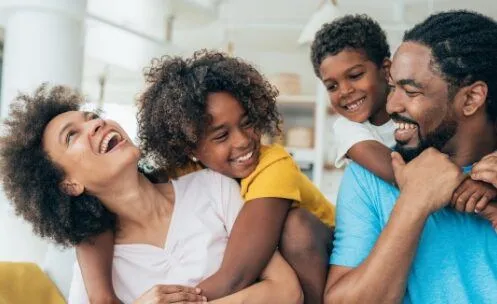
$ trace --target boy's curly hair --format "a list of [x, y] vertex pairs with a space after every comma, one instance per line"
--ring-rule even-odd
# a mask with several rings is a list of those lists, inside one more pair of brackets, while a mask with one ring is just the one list
[[345, 49], [358, 50], [364, 51], [366, 56], [380, 68], [384, 59], [390, 57], [390, 51], [385, 32], [375, 20], [364, 14], [357, 15], [346, 15], [331, 22], [323, 25], [316, 35], [311, 47], [311, 59], [315, 74], [320, 78], [319, 68], [323, 60], [328, 56], [337, 54]]
[[280, 116], [276, 106], [277, 89], [268, 82], [253, 66], [238, 58], [231, 57], [219, 52], [203, 50], [194, 53], [192, 57], [187, 59], [165, 56], [159, 59], [153, 59], [151, 66], [145, 72], [145, 76], [148, 87], [139, 98], [138, 125], [138, 135], [142, 152], [158, 166], [164, 168], [173, 177], [177, 168], [187, 166], [190, 162], [188, 153], [195, 148], [209, 122], [209, 118], [206, 112], [206, 101], [209, 93], [222, 92], [229, 92], [242, 105], [257, 132], [275, 135], [279, 133]]
[[61, 191], [59, 187], [64, 178], [64, 172], [54, 161], [50, 159], [43, 146], [43, 133], [48, 123], [58, 115], [70, 111], [78, 111], [83, 101], [82, 95], [64, 86], [56, 86], [50, 89], [45, 85], [41, 85], [32, 96], [23, 94], [19, 95], [10, 106], [10, 116], [5, 120], [0, 140], [0, 170], [4, 190], [9, 200], [13, 203], [16, 213], [32, 223], [35, 233], [65, 246], [77, 244], [86, 239], [111, 228], [115, 229], [115, 216], [105, 209], [99, 200], [92, 196], [85, 194], [75, 197], [70, 196]]

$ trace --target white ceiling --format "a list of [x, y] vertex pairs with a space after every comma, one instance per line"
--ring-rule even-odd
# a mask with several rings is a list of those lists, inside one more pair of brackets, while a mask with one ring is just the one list
[[[105, 102], [131, 103], [143, 86], [141, 70], [149, 61], [151, 57], [169, 54], [190, 55], [195, 49], [204, 48], [226, 49], [229, 41], [234, 45], [234, 53], [254, 63], [266, 74], [272, 74], [280, 72], [295, 72], [301, 74], [304, 93], [312, 93], [315, 87], [315, 81], [310, 63], [308, 46], [301, 46], [296, 43], [303, 27], [322, 2], [320, 0], [123, 0], [88, 0], [88, 15], [87, 28], [88, 36], [83, 89], [93, 98], [97, 98], [99, 90], [98, 76], [106, 70], [107, 76]], [[338, 5], [341, 13], [365, 13], [377, 20], [386, 30], [393, 49], [398, 45], [405, 29], [422, 20], [432, 12], [450, 9], [472, 9], [497, 18], [497, 0], [338, 0]], [[174, 15], [172, 41], [165, 42], [165, 16]], [[121, 43], [110, 43], [103, 33], [107, 31], [113, 38], [122, 35]], [[101, 35], [101, 40], [90, 40], [96, 35]], [[110, 44], [104, 48], [105, 41]]]

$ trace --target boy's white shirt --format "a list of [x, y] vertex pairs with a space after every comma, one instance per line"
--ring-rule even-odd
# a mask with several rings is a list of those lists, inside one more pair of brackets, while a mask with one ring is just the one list
[[350, 148], [359, 142], [371, 140], [377, 141], [390, 148], [394, 148], [395, 142], [394, 135], [395, 127], [394, 123], [391, 119], [381, 126], [376, 126], [367, 121], [360, 123], [351, 121], [343, 117], [338, 117], [333, 126], [333, 141], [332, 150], [330, 154], [331, 159], [336, 167], [339, 168], [345, 165], [350, 161], [346, 156], [347, 153]]
[[[222, 261], [230, 232], [243, 203], [239, 186], [236, 181], [213, 171], [206, 169], [186, 175], [173, 181], [175, 196], [175, 204], [166, 241], [165, 248], [161, 248], [145, 244], [131, 244], [115, 245], [112, 272], [113, 286], [117, 296], [125, 303], [131, 303], [149, 289], [158, 284], [169, 284], [191, 286], [196, 285], [219, 269]], [[69, 296], [69, 304], [87, 304], [88, 300], [78, 262], [74, 266], [73, 278]]]

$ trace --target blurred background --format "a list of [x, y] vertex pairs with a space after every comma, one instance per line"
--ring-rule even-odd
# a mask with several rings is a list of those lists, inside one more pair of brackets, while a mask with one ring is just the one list
[[[284, 134], [279, 138], [266, 138], [267, 142], [278, 141], [287, 147], [301, 167], [334, 203], [342, 171], [333, 167], [328, 161], [327, 152], [333, 143], [330, 133], [335, 116], [329, 107], [325, 91], [314, 75], [310, 61], [309, 45], [321, 25], [345, 14], [366, 13], [378, 21], [387, 33], [389, 42], [393, 52], [400, 42], [404, 31], [434, 12], [452, 9], [472, 9], [497, 19], [497, 2], [493, 0], [335, 0], [63, 0], [0, 0], [0, 115], [2, 119], [7, 115], [9, 103], [19, 91], [30, 91], [43, 82], [69, 85], [80, 89], [96, 107], [102, 108], [107, 116], [120, 122], [134, 138], [136, 134], [135, 111], [134, 102], [144, 86], [142, 72], [152, 58], [167, 55], [189, 56], [196, 50], [203, 48], [218, 49], [243, 58], [256, 65], [280, 90], [278, 105], [284, 119]], [[39, 264], [57, 284], [63, 293], [67, 291], [73, 257], [72, 251], [64, 251], [34, 236], [29, 225], [15, 215], [0, 190], [0, 261], [31, 261]]]

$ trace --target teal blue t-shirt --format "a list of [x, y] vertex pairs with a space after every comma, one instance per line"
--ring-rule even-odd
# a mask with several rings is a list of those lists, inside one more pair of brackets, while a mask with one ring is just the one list
[[[497, 303], [497, 234], [488, 221], [474, 214], [461, 213], [448, 207], [432, 214], [426, 222], [410, 272], [408, 279], [404, 303], [449, 303], [453, 304], [464, 303]], [[342, 180], [337, 202], [335, 239], [330, 264], [349, 267], [358, 267], [369, 254], [386, 224], [399, 194], [398, 189], [357, 164], [351, 163], [346, 170]]]

